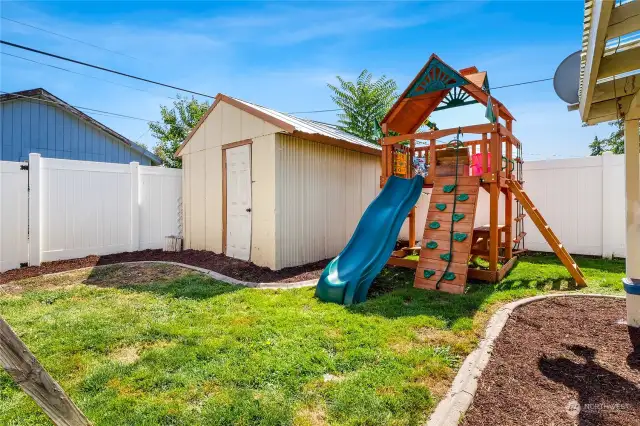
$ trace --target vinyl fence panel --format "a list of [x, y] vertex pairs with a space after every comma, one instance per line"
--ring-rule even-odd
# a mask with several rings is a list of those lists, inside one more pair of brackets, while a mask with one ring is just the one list
[[28, 171], [20, 170], [26, 163], [0, 162], [0, 271], [17, 268], [22, 262], [37, 266], [42, 262], [116, 253], [144, 249], [163, 249], [165, 236], [180, 234], [181, 171], [159, 167], [141, 166], [137, 163], [123, 164], [43, 158], [38, 154], [30, 154]]
[[26, 166], [26, 163], [0, 161], [0, 272], [16, 268], [28, 261], [28, 171], [21, 170], [21, 166]]
[[130, 166], [126, 164], [115, 164], [42, 158], [41, 195], [41, 260], [46, 261], [84, 257], [88, 255], [99, 255], [129, 251], [131, 243], [131, 191]]
[[[604, 188], [603, 183], [602, 157], [588, 157], [584, 158], [529, 162], [525, 163], [523, 170], [526, 182], [524, 186], [525, 190], [565, 247], [570, 253], [592, 255], [603, 255], [603, 232], [610, 232], [609, 224], [603, 224], [603, 190], [612, 192], [613, 188]], [[544, 238], [530, 220], [526, 220], [526, 247], [531, 250], [542, 251], [551, 251]], [[624, 215], [624, 195], [618, 209]]]
[[[525, 161], [523, 169], [525, 190], [560, 240], [570, 253], [611, 257], [625, 257], [625, 201], [624, 156], [606, 153], [601, 156], [580, 158], [537, 161]], [[526, 233], [525, 246], [529, 250], [553, 252], [530, 219], [526, 218], [524, 224]], [[431, 190], [426, 188], [418, 203], [416, 220], [417, 234], [421, 235], [426, 219]], [[489, 223], [489, 197], [487, 191], [480, 191], [476, 216], [475, 225], [480, 226]], [[407, 240], [408, 236], [408, 224], [405, 223], [399, 238]], [[500, 208], [500, 223], [504, 223], [503, 213], [504, 197], [501, 193]]]
[[139, 249], [156, 249], [164, 247], [164, 236], [179, 235], [179, 215], [182, 184], [182, 171], [178, 169], [170, 169], [147, 166], [140, 166], [139, 171]]

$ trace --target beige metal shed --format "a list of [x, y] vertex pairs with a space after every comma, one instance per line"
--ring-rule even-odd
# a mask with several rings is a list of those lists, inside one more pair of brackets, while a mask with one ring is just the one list
[[380, 147], [344, 132], [331, 125], [299, 118], [231, 97], [219, 93], [211, 107], [192, 131], [176, 154], [183, 159], [183, 209], [185, 248], [213, 251], [275, 269], [305, 264], [337, 255], [346, 244], [364, 211], [379, 191], [380, 163]]

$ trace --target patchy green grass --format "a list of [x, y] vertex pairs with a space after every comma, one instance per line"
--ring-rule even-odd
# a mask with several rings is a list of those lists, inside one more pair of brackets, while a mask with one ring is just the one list
[[[474, 348], [490, 314], [506, 301], [550, 291], [574, 290], [569, 274], [553, 256], [536, 255], [522, 258], [506, 279], [497, 285], [471, 284], [466, 295], [452, 295], [413, 289], [413, 272], [397, 268], [385, 269], [371, 290], [369, 302], [350, 307], [321, 303], [313, 297], [314, 289], [267, 291], [230, 286], [202, 276], [164, 267], [115, 267], [75, 272], [49, 278], [40, 277], [0, 288], [0, 312], [48, 370], [96, 425], [208, 424], [213, 425], [414, 425], [422, 423], [449, 385], [462, 360]], [[4, 372], [0, 373], [0, 424], [50, 424], [35, 405]], [[623, 261], [576, 258], [590, 282], [585, 292], [623, 294], [621, 282], [624, 271]]]

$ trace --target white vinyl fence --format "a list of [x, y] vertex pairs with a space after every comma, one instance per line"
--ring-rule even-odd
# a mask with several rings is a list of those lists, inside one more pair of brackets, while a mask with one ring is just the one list
[[[602, 156], [580, 158], [525, 162], [523, 170], [525, 183], [524, 188], [550, 226], [570, 253], [610, 257], [625, 257], [625, 199], [624, 156], [606, 153]], [[552, 252], [550, 248], [531, 220], [527, 218], [525, 222], [525, 247], [530, 250]], [[418, 203], [416, 225], [418, 237], [422, 234], [427, 215], [431, 189], [425, 190]], [[476, 215], [476, 227], [489, 223], [489, 197], [487, 192], [481, 190]], [[405, 222], [400, 238], [408, 239], [408, 226]], [[500, 214], [504, 213], [502, 198], [500, 204]], [[502, 215], [499, 221], [505, 220]]]
[[[0, 271], [16, 268], [23, 264], [38, 265], [40, 262], [153, 248], [163, 248], [165, 236], [179, 234], [179, 200], [181, 196], [181, 170], [141, 166], [136, 163], [118, 164], [40, 158], [38, 154], [31, 154], [29, 164], [16, 162], [0, 162]], [[598, 157], [524, 162], [525, 190], [571, 254], [625, 257], [625, 201], [624, 156], [606, 154]], [[528, 217], [525, 221], [525, 245], [528, 250], [552, 251]], [[430, 190], [425, 190], [417, 205], [417, 232], [420, 237], [426, 220]], [[489, 221], [488, 195], [481, 190], [476, 217], [476, 225], [484, 225]], [[405, 222], [400, 238], [408, 238], [408, 228]]]
[[0, 161], [0, 272], [19, 267], [21, 262], [25, 262], [28, 257], [28, 173], [20, 167], [26, 167], [26, 163]]
[[[524, 163], [524, 188], [556, 234], [570, 253], [591, 255], [625, 257], [625, 187], [624, 156], [606, 153], [602, 156], [568, 159], [528, 162]], [[530, 220], [526, 220], [526, 246], [529, 250], [552, 251]]]
[[26, 264], [38, 266], [41, 262], [154, 248], [163, 248], [165, 236], [177, 234], [181, 192], [181, 171], [157, 167], [140, 166], [136, 163], [118, 164], [42, 158], [37, 154], [30, 154], [27, 170], [20, 170], [26, 163], [2, 162], [0, 172], [0, 272]]

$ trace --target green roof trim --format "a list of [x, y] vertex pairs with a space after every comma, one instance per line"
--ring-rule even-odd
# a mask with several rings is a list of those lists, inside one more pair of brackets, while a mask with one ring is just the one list
[[406, 96], [408, 98], [428, 93], [437, 92], [443, 90], [459, 87], [470, 84], [466, 79], [457, 72], [436, 58], [432, 58], [425, 70], [408, 92]]

